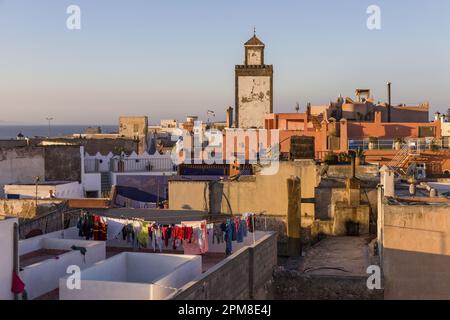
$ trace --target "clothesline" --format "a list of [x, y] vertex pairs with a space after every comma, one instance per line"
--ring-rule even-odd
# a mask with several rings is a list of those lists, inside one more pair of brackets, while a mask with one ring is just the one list
[[99, 241], [114, 240], [119, 240], [120, 233], [122, 236], [122, 240], [132, 245], [135, 249], [152, 247], [156, 251], [170, 248], [174, 250], [182, 246], [186, 253], [191, 254], [202, 254], [208, 252], [208, 246], [210, 230], [213, 234], [213, 244], [216, 240], [218, 244], [226, 242], [226, 255], [232, 254], [232, 242], [236, 241], [241, 244], [249, 231], [253, 233], [253, 242], [255, 242], [255, 225], [254, 214], [245, 214], [240, 217], [233, 217], [222, 219], [216, 223], [210, 223], [206, 220], [198, 221], [186, 221], [175, 224], [173, 223], [159, 223], [155, 221], [147, 221], [137, 218], [128, 218], [123, 219], [106, 217], [89, 213], [81, 215], [80, 219], [77, 224], [79, 231], [79, 235], [88, 239], [92, 238]]

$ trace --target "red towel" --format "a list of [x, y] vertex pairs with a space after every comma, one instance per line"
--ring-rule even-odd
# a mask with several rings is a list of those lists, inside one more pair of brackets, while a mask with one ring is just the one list
[[12, 285], [11, 291], [15, 294], [19, 294], [23, 293], [25, 289], [25, 285], [23, 282], [15, 272], [13, 272], [13, 276]]

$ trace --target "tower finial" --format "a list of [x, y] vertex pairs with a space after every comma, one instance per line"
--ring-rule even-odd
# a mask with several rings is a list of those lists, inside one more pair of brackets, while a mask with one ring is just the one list
[[254, 36], [256, 36], [256, 27], [254, 27]]

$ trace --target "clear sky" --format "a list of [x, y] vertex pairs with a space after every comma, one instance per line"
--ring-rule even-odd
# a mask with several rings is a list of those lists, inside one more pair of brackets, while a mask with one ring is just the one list
[[[251, 37], [256, 25], [258, 37], [266, 43], [266, 63], [274, 65], [274, 112], [293, 111], [297, 100], [304, 110], [305, 103], [324, 104], [340, 95], [353, 96], [355, 88], [371, 88], [376, 100], [385, 101], [387, 80], [393, 82], [393, 103], [416, 103], [430, 101], [433, 112], [450, 108], [450, 0], [421, 1], [415, 0], [317, 0], [313, 1], [213, 0], [0, 0], [0, 124], [46, 124], [45, 117], [52, 116], [57, 124], [116, 124], [120, 115], [148, 115], [151, 123], [157, 123], [162, 118], [184, 119], [187, 114], [196, 114], [204, 118], [208, 109], [216, 110], [218, 120], [223, 120], [226, 107], [234, 104], [234, 65], [243, 63], [243, 43]], [[66, 28], [66, 8], [71, 4], [80, 5], [82, 13], [82, 30], [72, 32]], [[367, 7], [372, 4], [380, 5], [382, 30], [372, 32], [366, 28]]]

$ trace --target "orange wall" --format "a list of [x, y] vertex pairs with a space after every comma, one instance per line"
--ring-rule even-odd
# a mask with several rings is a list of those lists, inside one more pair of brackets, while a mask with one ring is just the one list
[[397, 137], [410, 138], [419, 138], [419, 127], [435, 127], [436, 138], [441, 138], [440, 120], [432, 123], [415, 123], [405, 122], [389, 123], [381, 122], [381, 118], [377, 111], [376, 117], [374, 122], [348, 122], [348, 139], [364, 139], [370, 137], [375, 137], [383, 139], [393, 139]]

